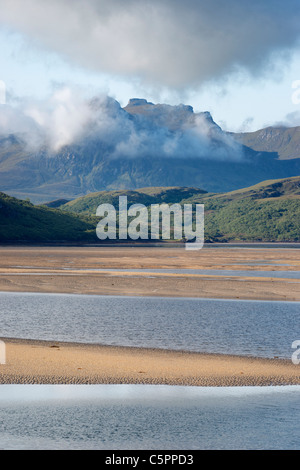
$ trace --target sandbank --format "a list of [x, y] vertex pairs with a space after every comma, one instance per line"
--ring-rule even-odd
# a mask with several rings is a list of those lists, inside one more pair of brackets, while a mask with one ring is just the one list
[[289, 360], [275, 358], [269, 359], [213, 354], [205, 354], [192, 352], [96, 345], [13, 339], [5, 339], [6, 349], [6, 364], [0, 366], [0, 384], [7, 384], [157, 384], [199, 386], [263, 386], [300, 384], [300, 368]]

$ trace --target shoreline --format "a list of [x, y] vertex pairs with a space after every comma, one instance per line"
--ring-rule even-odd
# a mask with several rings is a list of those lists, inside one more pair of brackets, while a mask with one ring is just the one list
[[300, 385], [300, 368], [287, 359], [272, 358], [274, 359], [243, 356], [227, 355], [215, 353], [201, 353], [177, 350], [157, 349], [121, 346], [113, 346], [79, 343], [67, 343], [56, 341], [52, 341], [3, 338], [6, 346], [6, 364], [0, 366], [0, 384], [144, 384], [198, 386], [206, 387], [211, 386], [217, 387], [232, 386], [257, 386]]
[[[0, 294], [22, 295], [33, 295], [74, 296], [92, 296], [101, 298], [102, 297], [109, 297], [132, 298], [130, 299], [138, 298], [142, 298], [149, 299], [154, 297], [158, 299], [170, 299], [195, 300], [199, 300], [229, 302], [263, 302], [294, 303], [300, 303], [300, 300], [274, 300], [268, 299], [246, 298], [235, 298], [227, 297], [229, 298], [217, 297], [204, 297], [169, 295], [148, 295], [120, 294], [101, 294], [74, 292], [54, 292], [32, 291], [1, 291], [0, 289]], [[87, 343], [66, 342], [66, 344], [85, 344]], [[28, 339], [28, 341], [43, 341], [45, 340]], [[9, 338], [14, 340], [19, 338]], [[23, 340], [22, 338], [19, 340]]]
[[[176, 248], [139, 248], [119, 247], [116, 251], [113, 246], [101, 247], [0, 247], [0, 293], [58, 294], [136, 297], [170, 297], [218, 300], [300, 302], [300, 279], [272, 278], [272, 272], [281, 270], [300, 271], [300, 249], [289, 250], [278, 247], [268, 249], [238, 248], [232, 250], [211, 247], [192, 253]], [[13, 339], [6, 338], [6, 365], [0, 365], [0, 384], [147, 384], [203, 386], [241, 386], [300, 385], [300, 366], [294, 365], [291, 360], [260, 358], [141, 348]], [[148, 269], [207, 269], [206, 275], [161, 273], [142, 273]], [[209, 269], [246, 270], [248, 275], [239, 278], [210, 275]], [[251, 270], [261, 270], [267, 272], [268, 277], [251, 277]], [[112, 272], [90, 272], [110, 268]], [[129, 269], [128, 273], [120, 273], [119, 269]]]
[[154, 274], [150, 276], [127, 273], [121, 275], [112, 273], [102, 274], [79, 274], [41, 275], [17, 273], [12, 275], [0, 273], [0, 292], [12, 292], [56, 294], [73, 294], [98, 295], [159, 297], [198, 298], [209, 299], [240, 300], [275, 301], [300, 301], [300, 279], [263, 278], [248, 278], [231, 279], [206, 275], [174, 275]]

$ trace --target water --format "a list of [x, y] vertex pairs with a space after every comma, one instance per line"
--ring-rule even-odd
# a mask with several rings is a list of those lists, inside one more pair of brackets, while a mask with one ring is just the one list
[[272, 249], [276, 248], [285, 249], [300, 249], [300, 243], [271, 242], [245, 242], [243, 243], [219, 243], [205, 244], [205, 249], [210, 248], [243, 249]]
[[[125, 269], [93, 268], [91, 269], [85, 268], [64, 268], [64, 272], [28, 272], [22, 273], [22, 276], [66, 276], [71, 275], [69, 276], [83, 275], [81, 274], [67, 272], [72, 270], [90, 273], [110, 273], [110, 272], [122, 274], [123, 273], [142, 273], [143, 275], [160, 274], [185, 274], [200, 275], [234, 277], [265, 277], [272, 278], [295, 279], [300, 279], [300, 271], [271, 271], [239, 270], [204, 269]], [[20, 273], [0, 273], [0, 276], [20, 276]]]
[[[300, 416], [299, 398], [300, 386], [262, 387], [193, 387], [145, 385], [0, 385], [0, 450], [121, 450], [129, 449], [162, 450], [235, 449], [295, 450], [299, 448], [300, 436], [299, 420]], [[276, 356], [290, 358], [292, 341], [300, 338], [299, 320], [299, 302], [273, 302], [176, 298], [96, 296], [57, 294], [0, 293], [0, 337], [8, 337], [161, 348], [270, 357]]]
[[138, 385], [52, 386], [5, 385], [1, 387], [0, 404], [0, 449], [52, 450], [109, 449], [183, 450], [210, 449], [276, 449], [295, 450], [299, 448], [300, 436], [299, 422], [300, 418], [299, 396], [300, 386], [274, 387], [255, 387], [211, 388]]
[[[112, 272], [125, 273], [127, 272], [149, 274], [189, 274], [215, 276], [238, 277], [260, 277], [277, 278], [296, 279], [300, 279], [300, 271], [266, 271], [244, 270], [232, 270], [210, 269], [145, 269], [147, 268], [140, 269], [120, 269], [101, 268], [97, 269], [79, 269], [79, 271], [96, 272]], [[25, 274], [38, 275], [36, 274], [42, 275], [46, 273], [25, 273]], [[47, 275], [53, 276], [58, 273], [47, 273]], [[75, 268], [64, 268], [67, 273], [68, 270], [72, 270]], [[58, 275], [66, 275], [60, 273]]]
[[17, 338], [127, 346], [169, 349], [263, 357], [271, 357], [291, 358], [292, 351], [291, 346], [293, 341], [300, 339], [300, 329], [299, 316], [300, 302], [243, 301], [237, 300], [214, 300], [210, 299], [139, 297], [83, 295], [17, 293], [4, 293], [0, 294], [0, 338]]

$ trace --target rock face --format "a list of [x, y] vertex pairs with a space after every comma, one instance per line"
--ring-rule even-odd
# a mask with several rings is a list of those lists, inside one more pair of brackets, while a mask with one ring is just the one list
[[192, 106], [180, 104], [181, 105], [174, 106], [163, 104], [154, 104], [144, 99], [139, 99], [135, 98], [130, 100], [128, 104], [124, 109], [127, 112], [132, 115], [146, 118], [154, 124], [158, 126], [166, 127], [170, 130], [175, 131], [190, 126], [192, 127], [195, 123], [195, 116]]
[[[0, 140], [0, 189], [10, 195], [24, 199], [28, 197], [33, 202], [46, 202], [59, 199], [70, 199], [93, 192], [104, 190], [133, 189], [144, 187], [180, 186], [201, 188], [211, 192], [225, 192], [250, 186], [264, 180], [296, 176], [300, 174], [300, 158], [279, 160], [275, 145], [264, 150], [255, 144], [252, 149], [253, 136], [229, 134], [224, 132], [214, 121], [209, 112], [195, 113], [191, 106], [181, 104], [174, 106], [163, 104], [154, 104], [144, 99], [132, 98], [124, 109], [112, 98], [95, 98], [89, 102], [90, 118], [81, 135], [70, 144], [54, 151], [45, 145], [33, 151], [27, 146], [23, 136], [17, 135], [3, 136]], [[294, 138], [296, 143], [297, 137], [295, 133]]]
[[127, 107], [128, 108], [130, 108], [136, 106], [142, 106], [149, 105], [153, 106], [154, 104], [150, 102], [149, 102], [145, 99], [135, 98], [131, 98], [133, 99], [130, 99], [128, 104]]

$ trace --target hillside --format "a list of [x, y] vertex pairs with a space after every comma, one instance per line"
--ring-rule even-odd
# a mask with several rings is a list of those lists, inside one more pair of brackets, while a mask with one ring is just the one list
[[118, 207], [118, 197], [125, 194], [128, 198], [128, 205], [139, 202], [147, 206], [163, 202], [174, 203], [200, 203], [205, 205], [205, 237], [207, 241], [300, 241], [300, 177], [264, 181], [254, 186], [222, 194], [209, 193], [193, 188], [148, 188], [135, 191], [103, 192], [89, 195], [75, 200], [61, 206], [62, 211], [75, 212], [79, 214], [94, 215], [99, 204], [109, 202]]
[[18, 200], [3, 193], [0, 193], [0, 242], [75, 242], [91, 240], [95, 240], [95, 220], [87, 217], [86, 218], [73, 214], [64, 213], [55, 209], [51, 209], [46, 207], [37, 207], [26, 201]]
[[144, 188], [133, 191], [103, 191], [78, 198], [65, 204], [60, 205], [60, 209], [68, 212], [87, 215], [91, 216], [96, 214], [97, 207], [101, 204], [107, 203], [112, 204], [116, 207], [118, 206], [120, 196], [127, 196], [128, 205], [139, 203], [149, 207], [152, 204], [159, 204], [165, 202], [170, 203], [180, 203], [184, 199], [197, 196], [203, 196], [207, 192], [200, 189], [194, 188], [183, 188], [179, 187], [161, 188], [163, 187], [153, 188]]
[[99, 219], [95, 217], [97, 206], [103, 203], [111, 203], [118, 209], [119, 196], [128, 196], [128, 206], [139, 202], [150, 208], [151, 204], [169, 203], [192, 204], [200, 203], [205, 205], [205, 240], [211, 242], [242, 241], [257, 241], [300, 242], [300, 177], [264, 181], [251, 187], [226, 193], [208, 193], [198, 188], [174, 187], [161, 187], [143, 188], [136, 191], [102, 191], [64, 203], [64, 200], [52, 201], [48, 205], [36, 206], [27, 201], [22, 201], [0, 193], [0, 242], [16, 241], [37, 242], [98, 242], [95, 231]]
[[216, 194], [211, 196], [210, 199], [214, 198], [215, 199], [225, 200], [229, 202], [231, 201], [248, 199], [253, 200], [258, 200], [262, 199], [274, 201], [280, 198], [281, 201], [285, 199], [300, 199], [300, 177], [298, 176], [284, 179], [270, 180], [264, 181], [253, 186], [237, 190], [222, 194]]
[[[201, 202], [205, 204], [206, 216], [206, 235], [214, 239], [233, 241], [275, 241], [280, 242], [300, 241], [300, 177], [266, 181], [248, 188], [219, 195], [201, 198]], [[193, 202], [196, 202], [194, 197]]]

